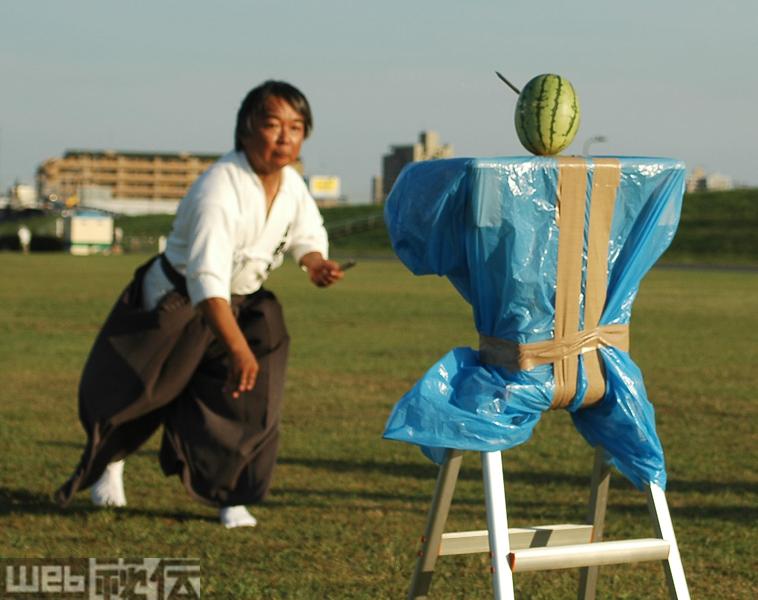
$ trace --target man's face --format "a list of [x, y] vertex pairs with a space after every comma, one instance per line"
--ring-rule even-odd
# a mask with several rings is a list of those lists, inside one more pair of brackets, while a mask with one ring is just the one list
[[291, 105], [281, 98], [272, 96], [266, 99], [262, 113], [253, 115], [252, 120], [251, 134], [246, 138], [242, 140], [243, 149], [254, 171], [260, 175], [268, 175], [278, 171], [298, 158], [302, 143], [305, 137], [305, 125], [303, 117]]

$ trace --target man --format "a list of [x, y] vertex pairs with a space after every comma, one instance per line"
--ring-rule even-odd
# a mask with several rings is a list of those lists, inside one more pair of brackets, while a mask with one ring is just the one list
[[91, 496], [96, 505], [125, 506], [123, 484], [123, 458], [138, 448], [162, 423], [164, 430], [160, 459], [164, 474], [179, 474], [190, 496], [220, 508], [220, 521], [227, 527], [254, 526], [257, 521], [244, 506], [262, 501], [268, 490], [276, 457], [284, 377], [289, 339], [278, 300], [261, 286], [272, 270], [282, 264], [283, 254], [289, 250], [315, 285], [326, 288], [344, 276], [337, 263], [327, 259], [328, 241], [321, 217], [301, 177], [290, 165], [298, 158], [301, 146], [313, 127], [308, 99], [296, 88], [284, 82], [268, 81], [249, 92], [237, 114], [234, 148], [201, 176], [181, 202], [164, 253], [140, 268], [108, 318], [90, 354], [80, 385], [80, 416], [89, 439], [78, 469], [58, 493], [59, 502], [66, 504], [77, 490], [95, 483]]

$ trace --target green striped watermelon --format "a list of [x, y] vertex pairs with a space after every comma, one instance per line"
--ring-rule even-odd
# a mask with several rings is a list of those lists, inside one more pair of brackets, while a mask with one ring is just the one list
[[566, 148], [573, 140], [579, 127], [580, 113], [578, 101], [573, 87], [567, 79], [555, 74], [542, 74], [530, 80], [519, 95], [515, 112], [515, 126], [520, 141], [527, 150], [536, 155], [554, 155]]

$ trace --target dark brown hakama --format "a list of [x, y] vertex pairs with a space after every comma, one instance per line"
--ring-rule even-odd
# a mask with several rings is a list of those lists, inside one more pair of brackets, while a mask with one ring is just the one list
[[186, 295], [174, 290], [165, 296], [154, 310], [142, 309], [142, 280], [150, 262], [140, 268], [111, 311], [94, 344], [83, 371], [79, 389], [79, 416], [88, 438], [79, 466], [69, 480], [56, 493], [56, 500], [65, 507], [76, 492], [96, 483], [107, 465], [135, 451], [163, 424], [164, 429], [160, 452], [160, 463], [165, 475], [178, 474], [192, 498], [216, 506], [260, 503], [268, 491], [276, 458], [285, 373], [289, 342], [280, 304], [272, 293], [262, 289], [248, 296], [234, 296], [231, 304], [239, 325], [260, 365], [255, 388], [235, 399], [225, 390], [228, 368], [226, 352]]

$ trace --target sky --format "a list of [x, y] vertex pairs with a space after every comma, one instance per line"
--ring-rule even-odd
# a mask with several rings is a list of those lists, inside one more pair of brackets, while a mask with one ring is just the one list
[[313, 109], [315, 128], [302, 153], [306, 173], [341, 176], [343, 191], [354, 203], [369, 201], [371, 177], [381, 173], [381, 158], [392, 146], [414, 143], [422, 130], [436, 130], [457, 156], [505, 156], [526, 154], [516, 135], [513, 116], [517, 96], [494, 76], [497, 69], [519, 87], [540, 73], [557, 73], [569, 79], [577, 90], [582, 120], [575, 141], [564, 153], [582, 153], [589, 139], [602, 135], [607, 141], [590, 144], [592, 154], [672, 157], [730, 177], [738, 184], [758, 186], [758, 76], [754, 65], [758, 54], [758, 3], [753, 0], [661, 0], [560, 2], [419, 0], [348, 1], [190, 0], [0, 0], [0, 192], [15, 182], [32, 183], [39, 163], [73, 149], [221, 153], [232, 149], [235, 114], [246, 92], [270, 77], [291, 82], [305, 93]]

